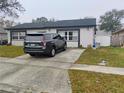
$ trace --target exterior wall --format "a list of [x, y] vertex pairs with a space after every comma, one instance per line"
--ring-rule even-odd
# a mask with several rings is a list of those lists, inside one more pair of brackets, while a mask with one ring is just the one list
[[78, 42], [67, 42], [67, 47], [71, 47], [69, 48], [74, 47], [78, 47]]
[[[9, 42], [13, 45], [18, 46], [23, 46], [24, 44], [24, 40], [26, 32], [25, 31], [21, 31], [21, 30], [17, 32], [15, 31], [13, 31], [7, 34], [10, 35], [9, 41], [10, 40]], [[14, 32], [17, 34], [13, 36], [17, 38], [15, 39], [13, 39], [12, 36]], [[20, 37], [21, 37], [21, 38], [20, 39]], [[22, 39], [22, 37], [23, 37], [23, 38]]]
[[122, 32], [114, 33], [112, 36], [112, 45], [115, 46], [124, 46], [124, 31], [120, 31]]
[[91, 28], [81, 28], [80, 31], [80, 45], [82, 45], [84, 47], [88, 47], [88, 45], [92, 45], [91, 46], [93, 45], [94, 33], [94, 28], [93, 27]]
[[96, 40], [95, 38], [97, 44], [98, 43], [99, 43], [101, 47], [102, 46], [110, 46], [111, 42], [111, 36], [96, 36]]
[[43, 30], [27, 30], [27, 34], [34, 33], [41, 33], [39, 32], [46, 33], [57, 33], [56, 29], [45, 29]]
[[[89, 45], [93, 45], [94, 33], [94, 27], [90, 28], [80, 28], [80, 32], [78, 35], [80, 41], [78, 42], [79, 41], [75, 42], [67, 42], [68, 47], [78, 47], [78, 43], [80, 43], [80, 45], [84, 46], [82, 47], [87, 47]], [[57, 33], [57, 30], [55, 29], [46, 29], [42, 30], [27, 30], [27, 34], [39, 32], [53, 33]], [[11, 45], [23, 46], [23, 42], [25, 41], [22, 40], [12, 40], [12, 42], [11, 41], [11, 40], [10, 36], [11, 37], [10, 31], [8, 31], [8, 40], [9, 44], [10, 42], [12, 43], [13, 44]], [[80, 37], [79, 36], [80, 33]]]
[[108, 31], [102, 30], [100, 28], [100, 24], [98, 24], [97, 26], [96, 37], [95, 35], [95, 40], [97, 44], [100, 44], [100, 46], [110, 46], [111, 44], [111, 36], [112, 36], [111, 32], [106, 32]]
[[[39, 32], [48, 33], [56, 33], [56, 29], [46, 29], [44, 30], [27, 30], [27, 34], [34, 33], [41, 33]], [[9, 44], [11, 41], [12, 45], [21, 46], [25, 45], [24, 44], [24, 40], [12, 40], [12, 43], [11, 40], [10, 36], [11, 38], [10, 31], [8, 31], [8, 35], [9, 39], [8, 37]]]
[[7, 33], [0, 33], [0, 40], [7, 40]]
[[10, 31], [7, 32], [8, 40], [8, 44], [12, 43], [11, 42], [11, 38]]
[[24, 44], [24, 40], [12, 40], [12, 45], [19, 46], [23, 46]]
[[3, 40], [7, 41], [7, 33], [4, 29], [0, 28], [0, 42], [5, 41]]
[[99, 44], [101, 46], [110, 46], [111, 44], [111, 32], [109, 32], [98, 30], [100, 31], [96, 31], [96, 35], [95, 38], [96, 44]]
[[49, 33], [57, 33], [57, 30], [55, 29], [50, 29], [46, 32]]

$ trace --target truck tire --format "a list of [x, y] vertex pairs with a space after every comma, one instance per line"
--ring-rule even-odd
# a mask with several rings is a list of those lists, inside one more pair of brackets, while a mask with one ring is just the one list
[[63, 48], [64, 52], [67, 48], [67, 44], [65, 44]]
[[34, 54], [28, 54], [33, 57], [36, 55]]
[[50, 51], [50, 52], [49, 56], [52, 57], [54, 57], [56, 53], [55, 48], [52, 48]]

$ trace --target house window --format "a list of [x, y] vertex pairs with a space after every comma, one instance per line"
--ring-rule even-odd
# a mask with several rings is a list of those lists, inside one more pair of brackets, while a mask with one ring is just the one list
[[24, 40], [25, 36], [25, 32], [12, 32], [12, 39], [15, 40]]
[[59, 31], [59, 34], [63, 37], [69, 42], [78, 42], [78, 31]]
[[18, 40], [18, 32], [12, 32], [12, 39], [14, 40]]
[[25, 38], [25, 32], [19, 32], [18, 34], [20, 35], [18, 35], [20, 40], [24, 40]]

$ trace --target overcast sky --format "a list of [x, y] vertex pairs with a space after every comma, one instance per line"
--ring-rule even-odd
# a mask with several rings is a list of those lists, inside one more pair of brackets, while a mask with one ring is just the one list
[[17, 19], [17, 22], [32, 22], [30, 21], [34, 18], [41, 17], [54, 18], [58, 20], [75, 19], [77, 19], [87, 17], [94, 17], [98, 19], [100, 15], [102, 15], [107, 11], [114, 9], [119, 9], [117, 10], [124, 9], [124, 0], [20, 0], [21, 3], [26, 10], [23, 14], [21, 14], [19, 19]]

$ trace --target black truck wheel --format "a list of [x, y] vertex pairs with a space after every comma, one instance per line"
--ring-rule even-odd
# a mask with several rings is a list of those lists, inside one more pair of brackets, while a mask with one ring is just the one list
[[50, 52], [49, 56], [52, 57], [54, 57], [56, 53], [55, 49], [53, 47], [50, 51]]
[[36, 55], [34, 54], [28, 54], [33, 57], [34, 56]]
[[67, 48], [67, 44], [65, 44], [63, 48], [64, 52]]

